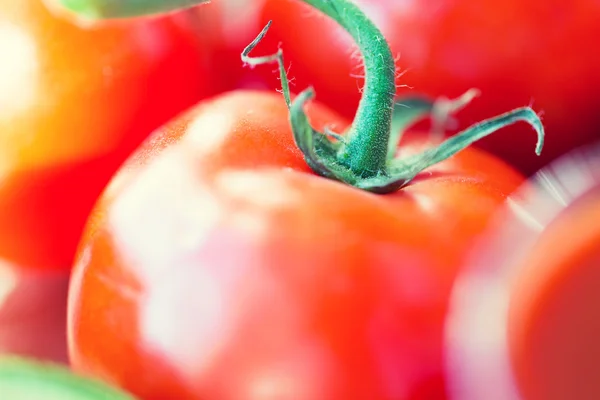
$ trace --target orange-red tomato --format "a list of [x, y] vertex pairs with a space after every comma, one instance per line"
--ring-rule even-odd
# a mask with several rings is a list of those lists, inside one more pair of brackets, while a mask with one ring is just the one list
[[[355, 0], [382, 31], [397, 59], [398, 72], [405, 72], [398, 79], [399, 89], [398, 94], [423, 93], [433, 96], [458, 96], [473, 87], [481, 90], [483, 95], [463, 110], [459, 116], [465, 126], [513, 108], [533, 104], [536, 110], [542, 110], [547, 139], [541, 158], [529, 152], [535, 141], [525, 127], [516, 125], [499, 135], [491, 135], [477, 145], [500, 156], [527, 173], [533, 173], [549, 161], [575, 147], [600, 137], [598, 129], [600, 122], [597, 99], [600, 88], [600, 55], [589, 48], [590, 38], [600, 35], [600, 3], [594, 0], [554, 1], [530, 1], [514, 0], [481, 2], [470, 0]], [[353, 116], [360, 97], [359, 89], [362, 85], [360, 61], [352, 55], [356, 47], [345, 32], [331, 20], [299, 0], [263, 0], [260, 26], [273, 19], [272, 27], [258, 50], [265, 53], [273, 52], [281, 45], [290, 75], [295, 79], [295, 90], [300, 91], [310, 85], [315, 87], [317, 98], [347, 116]], [[264, 68], [259, 72], [271, 78], [271, 87], [278, 87], [277, 75]]]
[[[132, 391], [143, 399], [301, 399], [305, 400], [358, 399], [445, 399], [442, 347], [443, 321], [450, 289], [463, 255], [496, 207], [523, 181], [522, 176], [495, 157], [470, 148], [422, 173], [401, 191], [386, 196], [369, 193], [312, 174], [293, 140], [286, 107], [281, 94], [239, 90], [205, 102], [155, 133], [116, 176], [92, 213], [73, 271], [68, 311], [68, 337], [70, 360], [75, 371], [95, 375]], [[319, 103], [310, 103], [306, 109], [314, 126], [341, 132], [349, 123]], [[414, 138], [406, 138], [403, 154], [414, 153], [427, 144]]]
[[0, 95], [0, 257], [12, 263], [39, 269], [66, 269], [71, 265], [77, 243], [88, 213], [112, 174], [135, 147], [155, 128], [205, 95], [209, 89], [208, 68], [203, 59], [202, 44], [181, 14], [155, 19], [131, 20], [96, 27], [82, 28], [49, 13], [40, 0], [0, 0]]
[[558, 400], [574, 397], [582, 399], [592, 399], [600, 397], [600, 385], [596, 372], [600, 366], [600, 346], [597, 339], [600, 334], [600, 312], [596, 306], [600, 298], [598, 287], [600, 280], [600, 196], [596, 193], [571, 206], [554, 222], [549, 225], [519, 266], [519, 273], [513, 284], [508, 325], [508, 337], [515, 374], [521, 392], [526, 400]]

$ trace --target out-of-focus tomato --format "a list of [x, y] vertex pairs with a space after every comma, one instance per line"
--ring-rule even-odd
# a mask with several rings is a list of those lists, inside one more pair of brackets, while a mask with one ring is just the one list
[[600, 397], [600, 383], [597, 372], [600, 367], [600, 309], [597, 305], [600, 301], [600, 193], [596, 193], [590, 198], [583, 199], [573, 205], [549, 226], [519, 266], [520, 272], [513, 284], [508, 327], [508, 337], [512, 362], [520, 391], [525, 400], [595, 399]]
[[[513, 195], [474, 248], [467, 264], [458, 278], [452, 298], [446, 333], [448, 375], [453, 400], [479, 400], [483, 398], [529, 400], [600, 399], [600, 383], [597, 378], [600, 367], [600, 309], [596, 306], [600, 301], [600, 147], [594, 145], [571, 153], [541, 170], [522, 188]], [[490, 388], [493, 384], [494, 390], [490, 397]]]
[[15, 354], [62, 363], [67, 363], [66, 338], [66, 310], [69, 274], [65, 271], [46, 271], [24, 270], [20, 267], [2, 263], [0, 267], [0, 354]]
[[[75, 369], [121, 386], [146, 399], [187, 399], [420, 400], [445, 398], [442, 352], [442, 331], [449, 291], [463, 255], [495, 209], [524, 179], [501, 161], [476, 149], [467, 149], [425, 171], [400, 191], [386, 195], [376, 195], [313, 174], [294, 142], [285, 103], [280, 94], [239, 90], [207, 101], [157, 132], [115, 177], [92, 214], [72, 276], [68, 316], [68, 338], [71, 363]], [[319, 103], [310, 103], [306, 110], [316, 129], [327, 127], [342, 133], [349, 123]], [[413, 154], [429, 145], [419, 135], [403, 140], [402, 154]]]
[[[397, 67], [406, 73], [398, 79], [398, 83], [409, 85], [413, 92], [423, 92], [433, 96], [457, 96], [472, 87], [482, 90], [482, 95], [459, 115], [465, 126], [509, 109], [532, 103], [537, 110], [543, 110], [547, 139], [541, 158], [529, 153], [534, 140], [522, 126], [510, 127], [508, 132], [486, 138], [478, 145], [504, 158], [527, 173], [533, 172], [548, 161], [577, 146], [599, 136], [600, 114], [597, 110], [600, 87], [600, 55], [590, 50], [589, 40], [600, 35], [600, 2], [592, 0], [558, 1], [531, 1], [513, 0], [501, 1], [441, 0], [403, 1], [397, 0], [356, 0], [384, 33], [394, 53], [398, 55]], [[361, 80], [352, 76], [361, 74], [360, 61], [350, 56], [355, 48], [346, 32], [299, 0], [265, 0], [261, 16], [261, 26], [273, 19], [273, 25], [258, 51], [271, 52], [281, 43], [290, 74], [295, 80], [295, 90], [299, 91], [310, 85], [315, 87], [317, 98], [347, 116], [353, 115], [360, 96]], [[277, 74], [271, 74], [271, 87], [278, 87]], [[400, 87], [397, 93], [406, 93], [410, 90]], [[269, 74], [268, 69], [256, 73]]]
[[86, 218], [95, 201], [112, 174], [132, 150], [155, 128], [205, 95], [209, 89], [208, 66], [203, 58], [201, 41], [181, 14], [155, 19], [127, 20], [114, 24], [82, 29], [49, 13], [39, 0], [0, 0], [0, 148], [0, 257], [28, 268], [65, 269], [70, 266]]

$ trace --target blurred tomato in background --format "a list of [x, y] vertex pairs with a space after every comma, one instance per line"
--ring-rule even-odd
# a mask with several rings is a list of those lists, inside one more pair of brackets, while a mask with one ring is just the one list
[[[600, 55], [590, 48], [590, 39], [600, 36], [600, 2], [593, 0], [576, 0], [568, 2], [533, 0], [529, 1], [513, 0], [480, 2], [468, 0], [355, 0], [383, 32], [397, 58], [397, 70], [404, 73], [398, 80], [398, 84], [411, 86], [398, 88], [398, 94], [425, 93], [430, 95], [456, 97], [472, 87], [482, 90], [482, 95], [460, 113], [461, 128], [513, 108], [531, 104], [543, 114], [547, 135], [546, 144], [541, 157], [533, 155], [534, 137], [527, 126], [515, 126], [485, 139], [478, 145], [502, 157], [526, 173], [532, 173], [552, 159], [594, 138], [599, 138], [600, 114], [597, 110], [600, 87]], [[358, 103], [362, 81], [355, 75], [361, 75], [360, 60], [354, 55], [356, 47], [349, 36], [331, 20], [299, 0], [265, 0], [261, 3], [260, 20], [255, 34], [271, 19], [273, 24], [263, 43], [256, 49], [256, 55], [274, 52], [280, 43], [290, 75], [295, 79], [293, 89], [298, 92], [310, 85], [315, 87], [317, 99], [348, 116], [352, 116]], [[256, 70], [274, 88], [278, 87], [277, 76], [268, 66]]]
[[202, 41], [181, 14], [155, 19], [130, 20], [88, 28], [78, 27], [49, 13], [39, 0], [0, 0], [0, 141], [0, 259], [25, 268], [46, 269], [69, 269], [88, 212], [112, 174], [133, 149], [154, 129], [210, 92], [210, 66], [205, 56]]
[[0, 263], [0, 355], [9, 354], [15, 354], [63, 363], [67, 363], [66, 338], [66, 304], [69, 276], [65, 271], [42, 271], [26, 270], [10, 264]]
[[[190, 10], [190, 14], [195, 14], [190, 20], [207, 49], [206, 56], [209, 61], [217, 70], [211, 77], [213, 87], [220, 92], [238, 89], [281, 89], [276, 79], [278, 75], [276, 64], [250, 68], [244, 65], [240, 56], [244, 48], [253, 40], [263, 27], [261, 24], [260, 15], [263, 0], [213, 0], [209, 3], [205, 3]], [[260, 44], [259, 49], [265, 49]]]
[[497, 399], [502, 400], [541, 400], [600, 399], [600, 382], [597, 378], [600, 367], [600, 309], [596, 306], [600, 300], [598, 285], [600, 279], [600, 143], [571, 152], [543, 168], [515, 193], [494, 218], [472, 251], [458, 278], [452, 294], [446, 327], [446, 354], [451, 400]]

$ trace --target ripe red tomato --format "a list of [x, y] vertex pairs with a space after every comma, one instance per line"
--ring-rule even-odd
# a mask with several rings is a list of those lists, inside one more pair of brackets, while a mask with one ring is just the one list
[[0, 65], [0, 166], [2, 183], [0, 190], [0, 256], [14, 264], [41, 269], [66, 269], [71, 265], [77, 243], [87, 216], [95, 201], [112, 174], [135, 147], [154, 129], [205, 95], [209, 89], [208, 68], [203, 59], [201, 43], [179, 14], [159, 19], [127, 21], [93, 28], [80, 28], [49, 13], [39, 0], [0, 0], [0, 54], [5, 55]]
[[[401, 191], [388, 195], [375, 195], [313, 174], [293, 141], [285, 103], [279, 94], [238, 90], [203, 103], [154, 134], [112, 181], [90, 218], [73, 271], [68, 309], [68, 337], [70, 360], [76, 371], [98, 376], [146, 399], [395, 399], [444, 399], [442, 332], [449, 291], [463, 254], [496, 208], [523, 180], [522, 176], [501, 161], [473, 148], [426, 170]], [[338, 133], [349, 123], [319, 103], [310, 103], [306, 110], [316, 130], [328, 126]], [[413, 137], [407, 138], [404, 155], [418, 151], [428, 144]]]
[[[569, 2], [527, 1], [516, 0], [479, 2], [468, 0], [435, 0], [413, 1], [383, 0], [356, 0], [384, 33], [394, 53], [399, 56], [396, 67], [405, 73], [397, 81], [414, 89], [399, 87], [398, 93], [420, 92], [435, 96], [455, 97], [472, 87], [482, 90], [482, 96], [467, 107], [459, 116], [465, 126], [512, 108], [533, 104], [536, 109], [543, 111], [547, 140], [541, 158], [528, 152], [534, 142], [524, 126], [514, 126], [501, 134], [488, 137], [477, 145], [502, 157], [527, 173], [535, 172], [543, 165], [566, 151], [600, 136], [598, 129], [600, 122], [597, 98], [600, 87], [600, 55], [589, 50], [589, 39], [600, 35], [600, 3], [592, 0], [577, 0]], [[350, 57], [355, 47], [346, 32], [299, 0], [265, 0], [261, 16], [261, 26], [273, 19], [273, 25], [258, 50], [268, 53], [281, 44], [290, 74], [295, 80], [295, 90], [299, 91], [310, 85], [315, 87], [317, 98], [347, 116], [353, 115], [360, 96], [359, 89], [363, 82], [352, 75], [361, 74], [358, 59]], [[277, 74], [270, 74], [271, 86], [278, 87]], [[263, 75], [271, 72], [263, 69]]]

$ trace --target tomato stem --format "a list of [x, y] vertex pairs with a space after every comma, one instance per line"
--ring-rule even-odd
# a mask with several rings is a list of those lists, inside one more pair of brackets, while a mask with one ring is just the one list
[[454, 101], [444, 98], [437, 101], [412, 99], [414, 109], [403, 107], [402, 100], [394, 102], [395, 90], [395, 65], [390, 48], [382, 34], [357, 6], [348, 0], [302, 0], [324, 13], [341, 25], [355, 40], [364, 58], [365, 82], [360, 102], [352, 125], [343, 136], [329, 131], [319, 132], [312, 128], [304, 111], [304, 104], [315, 96], [311, 87], [301, 92], [292, 102], [282, 49], [270, 56], [250, 57], [250, 53], [268, 32], [271, 22], [266, 25], [256, 38], [242, 52], [242, 61], [251, 66], [274, 62], [278, 64], [284, 97], [290, 113], [290, 120], [295, 141], [302, 152], [308, 165], [319, 175], [338, 180], [362, 189], [377, 193], [387, 193], [395, 191], [409, 182], [421, 171], [450, 157], [480, 139], [503, 127], [521, 121], [529, 123], [537, 133], [536, 154], [540, 154], [544, 141], [544, 128], [537, 114], [529, 107], [516, 109], [474, 125], [459, 134], [420, 154], [402, 159], [396, 159], [396, 150], [405, 126], [429, 113], [435, 122], [441, 122], [435, 128], [442, 128], [449, 115], [467, 105], [479, 92], [473, 88]]
[[[390, 49], [382, 34], [357, 6], [347, 0], [303, 0], [307, 3], [327, 14], [347, 30], [357, 43], [364, 57], [365, 81], [363, 93], [352, 126], [346, 134], [346, 144], [339, 149], [338, 160], [362, 176], [371, 177], [376, 175], [385, 168], [390, 133], [395, 91], [395, 63]], [[283, 57], [281, 49], [272, 57], [248, 58], [248, 54], [264, 36], [270, 25], [270, 21], [256, 39], [244, 51], [242, 57], [243, 61], [255, 65], [279, 60], [281, 80], [286, 101], [290, 104], [287, 74], [283, 65]]]

